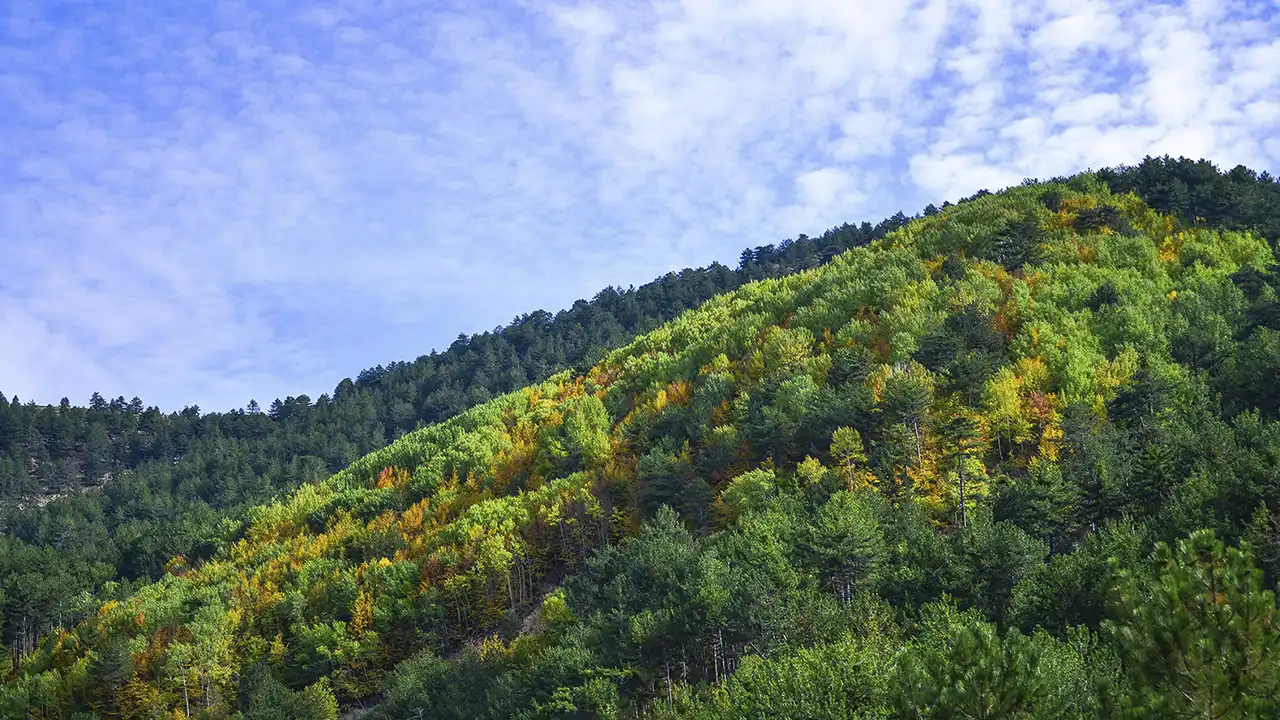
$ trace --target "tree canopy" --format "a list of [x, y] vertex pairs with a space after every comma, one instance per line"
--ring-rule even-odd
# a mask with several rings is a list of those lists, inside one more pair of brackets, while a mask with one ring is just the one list
[[[330, 398], [293, 398], [231, 414], [173, 413], [95, 397], [87, 408], [0, 404], [0, 436], [11, 492], [0, 549], [0, 596], [13, 663], [0, 688], [2, 717], [336, 717], [342, 708], [372, 705], [371, 718], [1259, 717], [1279, 712], [1274, 587], [1280, 567], [1280, 343], [1275, 181], [1269, 176], [1154, 158], [1141, 165], [988, 193], [925, 214], [745, 253], [739, 270], [686, 271], [707, 284], [648, 310], [620, 310], [643, 295], [609, 292], [571, 310], [456, 343], [449, 351], [342, 382]], [[545, 355], [516, 338], [558, 338]], [[440, 380], [446, 366], [473, 374]]]

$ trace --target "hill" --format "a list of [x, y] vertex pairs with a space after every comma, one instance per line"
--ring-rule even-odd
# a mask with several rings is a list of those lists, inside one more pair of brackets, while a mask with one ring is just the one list
[[[194, 562], [209, 557], [238, 532], [246, 510], [303, 484], [318, 481], [415, 428], [445, 420], [467, 408], [569, 368], [587, 369], [606, 352], [713, 296], [752, 281], [821, 266], [842, 251], [882, 237], [908, 220], [900, 213], [876, 224], [846, 225], [822, 234], [744, 250], [737, 270], [718, 265], [672, 273], [642, 287], [624, 290], [609, 288], [561, 313], [532, 312], [497, 330], [460, 338], [448, 348], [415, 360], [369, 369], [315, 400], [301, 394], [274, 401], [265, 412], [252, 401], [244, 411], [202, 414], [197, 406], [166, 414], [137, 398], [108, 401], [95, 394], [88, 407], [43, 407], [0, 396], [0, 620], [0, 640], [27, 651], [44, 635], [86, 616], [94, 607], [93, 593], [110, 581], [119, 593], [161, 575], [168, 560], [179, 554]], [[1280, 236], [1280, 183], [1241, 167], [1222, 173], [1206, 161], [1150, 157], [1138, 166], [1099, 171], [1098, 175], [1114, 192], [1135, 192], [1151, 206], [1186, 223], [1249, 231], [1275, 242]], [[940, 211], [931, 204], [923, 215]]]
[[[696, 717], [950, 715], [995, 698], [1011, 716], [1079, 716], [1225, 708], [1241, 717], [1274, 711], [1276, 636], [1270, 624], [1278, 505], [1280, 326], [1274, 251], [1258, 233], [1208, 228], [1153, 211], [1136, 195], [1112, 194], [1109, 183], [1151, 190], [1160, 182], [1126, 171], [1030, 185], [938, 210], [816, 269], [750, 284], [712, 300], [577, 373], [565, 373], [408, 434], [328, 478], [254, 510], [203, 563], [174, 558], [160, 581], [133, 589], [107, 586], [92, 617], [45, 640], [9, 678], [0, 707], [15, 717], [93, 712], [100, 716], [324, 717], [337, 706], [382, 696], [383, 717], [627, 717], [646, 712]], [[1208, 202], [1220, 226], [1267, 230], [1265, 211], [1220, 209], [1209, 199], [1172, 194], [1167, 210], [1196, 213]]]
[[108, 401], [95, 393], [88, 407], [40, 406], [0, 395], [0, 586], [0, 626], [4, 643], [28, 651], [42, 637], [92, 611], [92, 593], [108, 581], [127, 587], [159, 577], [170, 558], [181, 554], [194, 562], [212, 555], [228, 533], [234, 536], [246, 510], [304, 484], [319, 481], [413, 429], [445, 420], [468, 408], [571, 367], [589, 367], [604, 354], [711, 297], [749, 281], [817, 266], [844, 249], [881, 237], [907, 220], [899, 215], [876, 224], [838, 227], [820, 236], [745, 250], [738, 270], [719, 265], [671, 273], [639, 288], [606, 290], [555, 315], [542, 311], [522, 315], [505, 328], [461, 338], [441, 352], [366, 370], [315, 400], [303, 394], [234, 412], [202, 414], [197, 406], [166, 414], [137, 398]]

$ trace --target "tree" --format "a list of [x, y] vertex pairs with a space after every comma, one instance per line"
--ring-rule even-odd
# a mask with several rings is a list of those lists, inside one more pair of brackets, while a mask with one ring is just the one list
[[1032, 535], [1049, 543], [1052, 550], [1067, 547], [1080, 530], [1077, 521], [1081, 499], [1081, 489], [1065, 480], [1058, 466], [1036, 458], [1029, 467], [1027, 473], [1002, 490], [997, 505], [997, 516], [1009, 520]]
[[571, 470], [588, 469], [596, 468], [606, 462], [611, 451], [608, 433], [611, 428], [611, 419], [600, 400], [591, 394], [569, 401], [563, 426], [564, 442], [563, 449]]
[[885, 380], [881, 400], [882, 411], [891, 422], [900, 422], [911, 429], [915, 442], [918, 466], [923, 468], [923, 457], [919, 425], [925, 415], [932, 400], [932, 388], [926, 379], [919, 374], [906, 372], [895, 372]]
[[832, 436], [830, 448], [830, 456], [839, 469], [849, 491], [872, 485], [875, 479], [867, 470], [868, 459], [860, 433], [856, 430], [846, 427], [841, 427], [836, 429]]
[[1121, 717], [1201, 718], [1242, 719], [1280, 716], [1280, 646], [1274, 593], [1261, 587], [1261, 576], [1248, 547], [1228, 548], [1209, 530], [1200, 530], [1177, 542], [1175, 548], [1161, 542], [1153, 553], [1149, 569], [1126, 569], [1113, 561], [1112, 619], [1103, 626], [1115, 645], [1131, 684], [1118, 698]]
[[857, 346], [853, 347], [841, 347], [832, 354], [831, 367], [827, 375], [827, 383], [839, 389], [865, 380], [873, 362], [872, 353], [864, 347]]
[[811, 528], [810, 550], [814, 562], [825, 585], [834, 591], [838, 599], [845, 603], [850, 602], [856, 591], [875, 588], [879, 581], [879, 572], [888, 555], [884, 537], [879, 525], [880, 510], [876, 501], [884, 502], [874, 493], [841, 491], [833, 495], [820, 509]]
[[956, 473], [959, 485], [959, 502], [962, 527], [966, 527], [968, 523], [967, 477], [973, 477], [982, 471], [980, 458], [986, 446], [982, 436], [982, 428], [979, 420], [971, 411], [960, 410], [947, 421], [942, 430], [942, 435], [944, 446], [943, 467]]
[[1042, 231], [1035, 216], [1027, 216], [1011, 223], [997, 233], [992, 239], [991, 258], [1011, 271], [1022, 269], [1026, 265], [1037, 261]]
[[110, 470], [112, 465], [111, 444], [105, 427], [102, 423], [96, 422], [89, 426], [89, 430], [85, 442], [85, 460], [84, 471], [90, 483], [99, 484]]
[[915, 493], [916, 489], [914, 481], [908, 468], [917, 458], [914, 453], [914, 442], [911, 429], [899, 423], [894, 423], [888, 427], [881, 429], [872, 447], [871, 458], [872, 466], [875, 470], [875, 476], [880, 479], [879, 487], [896, 507]]
[[128, 642], [122, 638], [111, 638], [99, 652], [89, 667], [89, 674], [99, 694], [98, 699], [109, 712], [120, 712], [123, 704], [122, 692], [125, 686], [134, 676], [135, 666]]
[[1110, 584], [1109, 564], [1114, 557], [1124, 568], [1136, 565], [1144, 557], [1146, 541], [1140, 534], [1141, 529], [1128, 522], [1107, 522], [1095, 532], [1086, 535], [1081, 543], [1072, 551], [1049, 556], [1048, 561], [1031, 566], [1021, 577], [1013, 589], [1009, 614], [1012, 623], [1028, 632], [1038, 626], [1049, 628], [1080, 626], [1096, 628], [1107, 615]]
[[688, 673], [690, 656], [707, 638], [710, 624], [723, 613], [723, 604], [731, 601], [719, 582], [722, 566], [705, 553], [671, 509], [664, 507], [647, 523], [639, 536], [604, 550], [589, 562], [587, 572], [570, 583], [568, 597], [575, 614], [594, 617], [592, 642], [604, 662], [625, 662], [644, 674], [646, 682], [669, 698], [682, 673]]
[[705, 525], [713, 495], [712, 490], [706, 480], [695, 473], [689, 461], [687, 450], [675, 456], [656, 449], [642, 457], [638, 463], [639, 497], [639, 507], [651, 516], [656, 515], [661, 507], [666, 506], [678, 511], [685, 519], [698, 526]]
[[767, 506], [769, 501], [776, 491], [774, 473], [769, 470], [756, 469], [734, 477], [721, 493], [722, 501], [735, 518], [750, 512], [762, 512]]
[[807, 720], [860, 720], [886, 717], [889, 711], [887, 685], [893, 666], [892, 661], [897, 639], [889, 633], [873, 631], [868, 634], [853, 635], [830, 644], [822, 644], [777, 657], [748, 656], [723, 685], [711, 691], [705, 701], [687, 706], [679, 705], [668, 710], [659, 706], [653, 716], [658, 720], [756, 720], [764, 718], [803, 718]]
[[244, 720], [291, 720], [302, 718], [321, 720], [338, 720], [338, 704], [326, 680], [322, 680], [299, 691], [292, 691], [264, 669], [259, 669], [245, 680], [245, 693], [248, 697], [248, 709]]
[[1031, 425], [1023, 410], [1020, 392], [1021, 380], [1008, 368], [1002, 368], [986, 384], [983, 408], [996, 443], [1001, 460], [1005, 460], [1005, 441], [1008, 440], [1009, 454], [1011, 457], [1015, 448], [1030, 437]]
[[1086, 670], [1083, 662], [1071, 656], [1071, 650], [1043, 635], [1030, 638], [1013, 629], [1002, 638], [993, 625], [969, 614], [960, 614], [944, 603], [927, 610], [924, 621], [927, 627], [921, 639], [900, 653], [890, 689], [901, 718], [969, 718], [975, 720], [1083, 718], [1093, 716], [1088, 682], [1081, 682]]

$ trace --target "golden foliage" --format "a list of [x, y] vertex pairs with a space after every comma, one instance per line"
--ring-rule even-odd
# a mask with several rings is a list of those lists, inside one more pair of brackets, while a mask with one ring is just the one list
[[412, 479], [411, 475], [406, 469], [395, 467], [387, 467], [380, 471], [374, 480], [373, 487], [376, 489], [388, 489], [403, 490], [408, 487]]
[[668, 402], [673, 403], [678, 406], [683, 406], [687, 404], [691, 398], [692, 394], [692, 383], [687, 380], [678, 380], [673, 382], [667, 387], [666, 394]]
[[373, 613], [373, 603], [369, 590], [365, 589], [359, 592], [352, 611], [352, 618], [349, 628], [350, 633], [357, 637], [371, 628]]

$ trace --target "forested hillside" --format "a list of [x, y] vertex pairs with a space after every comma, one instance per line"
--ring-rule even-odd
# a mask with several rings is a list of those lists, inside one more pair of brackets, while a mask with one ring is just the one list
[[744, 251], [737, 271], [718, 264], [669, 274], [642, 287], [625, 290], [610, 288], [555, 315], [540, 310], [520, 317], [504, 328], [459, 339], [445, 351], [364, 371], [314, 401], [305, 395], [276, 400], [264, 411], [254, 402], [240, 412], [202, 414], [196, 406], [169, 415], [121, 397], [109, 402], [95, 394], [87, 408], [38, 406], [0, 395], [0, 590], [3, 642], [28, 650], [43, 635], [91, 611], [94, 602], [89, 593], [107, 582], [128, 584], [157, 578], [170, 558], [180, 554], [193, 560], [209, 556], [227, 533], [236, 534], [244, 510], [305, 483], [319, 481], [409, 431], [452, 417], [458, 412], [571, 367], [588, 367], [606, 353], [713, 296], [747, 282], [816, 266], [846, 248], [865, 244], [904, 224], [907, 218], [899, 215], [877, 223], [838, 227], [822, 235]]
[[[91, 594], [110, 581], [108, 592], [126, 592], [134, 583], [157, 578], [170, 558], [180, 555], [195, 561], [209, 556], [239, 531], [244, 510], [306, 483], [322, 479], [414, 428], [442, 421], [467, 408], [570, 367], [585, 369], [610, 350], [713, 296], [749, 282], [819, 266], [847, 248], [861, 246], [903, 225], [908, 219], [900, 213], [876, 224], [845, 225], [821, 235], [743, 251], [737, 271], [719, 265], [671, 274], [635, 290], [609, 289], [556, 315], [540, 311], [524, 315], [505, 328], [464, 338], [442, 352], [365, 371], [314, 401], [305, 395], [276, 400], [264, 414], [255, 402], [240, 412], [203, 414], [194, 406], [169, 415], [122, 397], [109, 402], [96, 394], [88, 407], [42, 407], [0, 394], [0, 611], [0, 635], [6, 644], [29, 649], [44, 634], [86, 615], [96, 604]], [[1154, 208], [1192, 222], [1225, 229], [1248, 229], [1273, 241], [1280, 235], [1280, 183], [1241, 167], [1222, 174], [1209, 163], [1164, 158], [1098, 173], [1114, 192], [1136, 192]], [[931, 204], [923, 215], [940, 211]]]
[[[1273, 178], [1178, 161], [1150, 161], [1143, 166], [1019, 188], [939, 209], [824, 264], [727, 292], [593, 363], [585, 350], [578, 367], [406, 435], [335, 474], [250, 511], [243, 523], [210, 508], [220, 533], [193, 537], [209, 559], [153, 557], [166, 565], [157, 583], [110, 587], [79, 601], [87, 617], [19, 655], [0, 695], [5, 717], [336, 717], [338, 707], [378, 702], [371, 717], [806, 717], [1260, 717], [1280, 714], [1274, 587], [1280, 555], [1280, 268], [1274, 251], [1277, 193]], [[57, 542], [84, 542], [62, 555], [91, 559], [93, 518], [61, 525], [53, 513], [20, 512], [45, 524], [29, 541], [55, 559]], [[287, 402], [272, 413], [219, 416], [220, 421], [289, 426]], [[341, 405], [342, 387], [332, 401], [301, 403], [296, 418]]]

